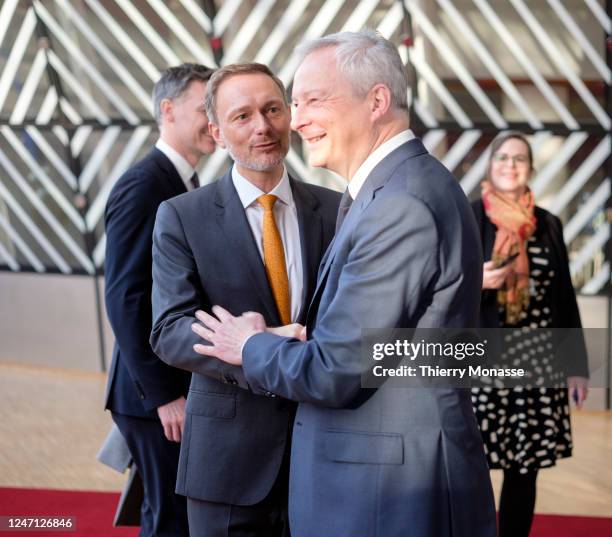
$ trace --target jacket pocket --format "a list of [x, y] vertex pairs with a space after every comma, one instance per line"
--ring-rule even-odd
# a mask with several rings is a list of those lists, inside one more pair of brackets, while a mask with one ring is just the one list
[[188, 396], [186, 407], [186, 412], [190, 414], [213, 418], [221, 418], [230, 419], [235, 417], [236, 413], [236, 399], [234, 395], [209, 393], [190, 390]]
[[323, 432], [324, 450], [325, 455], [330, 461], [369, 464], [393, 464], [398, 465], [403, 464], [404, 454], [402, 435], [393, 433], [369, 433], [342, 431], [329, 430]]

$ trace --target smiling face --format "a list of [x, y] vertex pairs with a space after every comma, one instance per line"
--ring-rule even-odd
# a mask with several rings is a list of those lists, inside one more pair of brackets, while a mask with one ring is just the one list
[[249, 170], [257, 172], [276, 172], [282, 169], [284, 159], [289, 149], [289, 140], [291, 112], [280, 89], [272, 78], [262, 73], [249, 73], [230, 76], [221, 83], [217, 90], [215, 110], [218, 124], [211, 123], [211, 133], [219, 145], [227, 148], [237, 167], [239, 172], [245, 176], [249, 176]]
[[371, 122], [371, 111], [367, 99], [355, 96], [352, 86], [337, 70], [333, 46], [314, 51], [306, 56], [296, 72], [292, 91], [293, 115], [291, 125], [292, 129], [298, 132], [307, 145], [309, 152], [309, 162], [312, 166], [327, 168], [350, 180], [350, 170], [354, 171], [358, 166], [357, 161], [362, 161], [369, 151], [368, 145]]
[[193, 167], [203, 155], [212, 153], [216, 147], [208, 126], [209, 122], [204, 107], [204, 100], [206, 88], [206, 83], [198, 80], [191, 82], [185, 91], [178, 98], [171, 100], [165, 99], [162, 105], [164, 121], [171, 129], [170, 135], [172, 140], [171, 144]]
[[524, 192], [529, 178], [530, 180], [532, 164], [530, 160], [529, 150], [526, 144], [523, 140], [516, 138], [508, 138], [497, 150], [492, 156], [489, 173], [490, 180], [494, 188], [501, 193], [517, 198]]

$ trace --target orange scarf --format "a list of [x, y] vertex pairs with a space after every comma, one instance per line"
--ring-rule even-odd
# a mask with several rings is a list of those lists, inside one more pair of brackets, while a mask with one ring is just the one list
[[520, 320], [521, 312], [525, 311], [529, 305], [529, 262], [527, 252], [527, 240], [534, 232], [536, 228], [536, 219], [534, 215], [534, 201], [532, 192], [527, 188], [517, 201], [512, 200], [496, 191], [488, 180], [482, 183], [482, 198], [486, 215], [497, 228], [492, 256], [492, 260], [497, 263], [518, 252], [518, 256], [512, 265], [514, 269], [509, 272], [503, 285], [498, 291], [497, 296], [498, 303], [506, 309], [506, 324], [515, 325]]

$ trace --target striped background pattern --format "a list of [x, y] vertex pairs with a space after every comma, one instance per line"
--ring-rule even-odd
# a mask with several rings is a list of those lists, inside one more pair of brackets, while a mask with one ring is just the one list
[[[195, 0], [1, 0], [0, 5], [0, 268], [6, 270], [98, 275], [103, 269], [105, 238], [102, 217], [107, 196], [118, 177], [155, 142], [157, 134], [151, 111], [151, 88], [165, 67], [194, 60], [212, 67], [240, 61], [256, 61], [269, 64], [289, 88], [297, 64], [293, 49], [299, 41], [336, 31], [374, 28], [397, 44], [411, 80], [410, 98], [413, 129], [455, 175], [468, 196], [477, 196], [484, 176], [489, 143], [498, 132], [516, 127], [532, 135], [536, 169], [531, 185], [539, 203], [563, 219], [575, 286], [584, 294], [602, 293], [610, 283], [610, 162], [610, 19], [601, 0]], [[309, 168], [300, 139], [294, 136], [287, 162], [293, 174], [306, 180], [342, 190], [344, 182], [330, 173]], [[230, 163], [226, 151], [219, 150], [201, 162], [200, 177], [203, 182], [213, 181]]]

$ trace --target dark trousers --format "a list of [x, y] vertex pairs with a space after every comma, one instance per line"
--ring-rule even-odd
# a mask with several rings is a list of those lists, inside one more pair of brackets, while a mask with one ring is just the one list
[[144, 498], [141, 510], [141, 524], [140, 537], [189, 537], [186, 504], [185, 498], [175, 493], [180, 448], [180, 444], [168, 441], [164, 435], [162, 426], [159, 420], [135, 417], [112, 413], [112, 417], [125, 439], [143, 482]]
[[287, 446], [284, 459], [273, 487], [266, 497], [259, 503], [248, 506], [210, 502], [187, 498], [187, 505], [190, 533], [192, 537], [290, 537], [288, 514], [288, 496], [289, 456], [290, 446]]
[[538, 473], [537, 469], [521, 475], [517, 470], [504, 470], [504, 478], [501, 492], [499, 514], [499, 537], [528, 537], [533, 520], [536, 497], [536, 481]]

